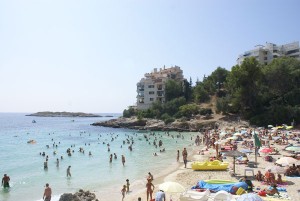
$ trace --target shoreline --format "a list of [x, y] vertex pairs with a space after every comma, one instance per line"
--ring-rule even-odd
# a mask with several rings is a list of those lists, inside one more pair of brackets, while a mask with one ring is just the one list
[[[191, 163], [194, 161], [202, 161], [208, 158], [208, 155], [201, 155], [197, 152], [205, 146], [201, 143], [200, 146], [193, 145], [192, 153], [189, 153], [187, 168], [185, 168], [182, 160], [182, 156], [180, 156], [180, 161], [177, 166], [171, 169], [167, 173], [156, 178], [154, 174], [154, 179], [153, 183], [155, 187], [153, 194], [153, 198], [155, 198], [155, 193], [159, 190], [158, 186], [162, 183], [167, 181], [171, 181], [178, 182], [188, 190], [193, 186], [200, 180], [216, 179], [225, 180], [232, 180], [237, 182], [240, 178], [244, 176], [244, 171], [247, 166], [243, 165], [235, 165], [236, 176], [231, 176], [228, 170], [224, 171], [195, 171], [191, 169]], [[283, 176], [283, 180], [286, 180], [289, 184], [283, 188], [287, 188], [286, 189], [291, 201], [300, 200], [300, 195], [298, 192], [300, 184], [300, 178], [292, 178]], [[145, 185], [139, 188], [136, 192], [131, 192], [130, 194], [126, 194], [124, 201], [137, 201], [140, 196], [142, 201], [146, 201], [146, 189]], [[264, 156], [257, 156], [257, 168], [254, 168], [254, 173], [255, 175], [259, 169], [264, 174], [266, 170], [264, 169], [267, 167], [274, 164], [264, 160]], [[267, 189], [268, 185], [263, 185], [262, 183], [257, 181], [248, 173], [248, 177], [250, 178], [255, 188], [263, 189]], [[180, 193], [174, 194], [166, 193], [166, 200], [169, 200], [171, 195], [173, 201], [180, 200]], [[225, 161], [229, 162], [229, 168], [233, 168], [232, 167], [233, 158], [227, 158]], [[284, 145], [273, 144], [272, 146], [276, 147], [279, 150], [283, 150]], [[255, 157], [254, 153], [248, 155], [249, 161], [254, 161]], [[277, 159], [288, 153], [282, 152], [278, 155], [272, 156]], [[262, 197], [262, 199], [267, 201], [272, 200], [272, 198], [266, 197]], [[241, 149], [240, 145], [237, 149]], [[121, 193], [120, 195], [120, 201], [121, 199]]]

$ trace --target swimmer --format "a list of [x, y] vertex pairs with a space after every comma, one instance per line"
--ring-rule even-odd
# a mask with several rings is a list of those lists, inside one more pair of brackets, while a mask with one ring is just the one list
[[122, 161], [123, 167], [125, 164], [125, 157], [126, 156], [122, 155]]
[[70, 170], [71, 166], [68, 166], [67, 171], [67, 177], [71, 177], [71, 173]]

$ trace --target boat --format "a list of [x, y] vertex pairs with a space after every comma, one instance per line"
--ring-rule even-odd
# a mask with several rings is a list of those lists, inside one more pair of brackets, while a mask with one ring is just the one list
[[32, 120], [32, 123], [36, 123], [36, 121], [34, 120]]
[[192, 169], [195, 170], [226, 170], [228, 167], [229, 163], [225, 162], [222, 162], [218, 160], [213, 160], [215, 161], [211, 161], [201, 162], [197, 161], [192, 163]]

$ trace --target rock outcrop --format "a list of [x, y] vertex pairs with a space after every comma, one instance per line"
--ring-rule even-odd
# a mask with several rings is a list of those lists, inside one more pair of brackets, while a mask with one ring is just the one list
[[211, 129], [216, 127], [218, 120], [212, 119], [203, 119], [177, 120], [169, 124], [165, 124], [162, 120], [152, 119], [144, 119], [140, 120], [134, 117], [130, 118], [128, 118], [120, 117], [120, 118], [108, 120], [109, 121], [97, 122], [90, 125], [97, 126], [99, 126], [117, 128], [125, 128], [142, 130], [163, 131], [186, 131], [195, 132], [204, 129]]
[[91, 191], [85, 191], [81, 189], [79, 191], [74, 194], [70, 193], [65, 193], [60, 197], [59, 201], [99, 201], [96, 197], [96, 195], [95, 194], [90, 192]]

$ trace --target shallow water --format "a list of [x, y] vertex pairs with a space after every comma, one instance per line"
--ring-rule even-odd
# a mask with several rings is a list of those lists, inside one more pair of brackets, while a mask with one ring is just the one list
[[[163, 132], [156, 132], [157, 141], [162, 139], [166, 152], [160, 153], [159, 148], [155, 148], [152, 143], [155, 137], [149, 135], [149, 133], [126, 129], [119, 129], [89, 126], [91, 123], [110, 119], [105, 117], [101, 118], [66, 118], [28, 117], [23, 114], [7, 114], [1, 113], [0, 118], [0, 174], [7, 173], [11, 179], [9, 191], [2, 189], [0, 192], [0, 201], [14, 201], [19, 200], [28, 201], [41, 200], [45, 183], [49, 183], [52, 188], [53, 194], [53, 201], [58, 200], [60, 194], [67, 192], [74, 192], [81, 188], [87, 190], [96, 191], [103, 196], [101, 200], [108, 200], [113, 197], [120, 197], [120, 191], [122, 186], [127, 178], [129, 179], [133, 188], [139, 185], [144, 185], [144, 179], [149, 171], [157, 175], [161, 173], [169, 166], [176, 164], [176, 150], [185, 147], [192, 143], [191, 136], [196, 134], [184, 133], [185, 139], [177, 138], [178, 132], [170, 132], [169, 136]], [[44, 152], [49, 156], [48, 167], [47, 171], [42, 167], [46, 157], [41, 156], [39, 152]], [[134, 139], [133, 152], [128, 149], [129, 144], [123, 145], [123, 141], [127, 139]], [[71, 165], [72, 178], [66, 178], [66, 168]], [[109, 163], [109, 154], [117, 153], [118, 158]], [[121, 165], [121, 158], [122, 153], [126, 158], [125, 168]], [[67, 156], [66, 149], [71, 148], [74, 152], [71, 157]], [[63, 160], [59, 159], [59, 167], [56, 167], [56, 159], [63, 155]], [[32, 139], [35, 140], [36, 144], [29, 144], [26, 142]], [[80, 146], [85, 150], [84, 154], [78, 151]], [[148, 142], [144, 137], [144, 133], [150, 138]], [[153, 152], [157, 152], [159, 156], [154, 157]], [[111, 144], [109, 153], [107, 143]], [[34, 118], [37, 123], [31, 123]], [[87, 153], [91, 150], [92, 156]], [[52, 153], [56, 151], [56, 156]], [[49, 144], [49, 148], [45, 147]], [[173, 135], [174, 139], [170, 136]]]

